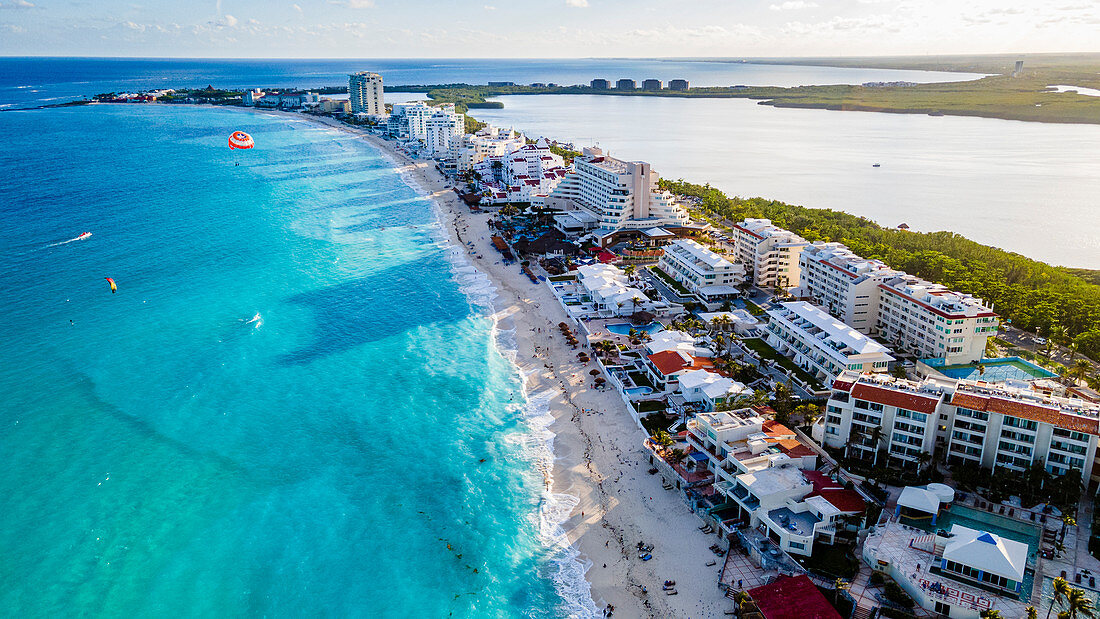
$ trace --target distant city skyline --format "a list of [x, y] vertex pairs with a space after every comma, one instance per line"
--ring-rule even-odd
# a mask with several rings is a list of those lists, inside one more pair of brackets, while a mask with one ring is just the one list
[[1100, 3], [1078, 0], [1009, 2], [978, 0], [962, 3], [952, 0], [605, 0], [460, 0], [444, 3], [421, 0], [302, 0], [279, 2], [256, 0], [212, 0], [201, 3], [177, 3], [170, 0], [74, 2], [69, 0], [0, 0], [0, 55], [284, 58], [631, 57], [866, 55], [1074, 52], [1100, 51], [1095, 34], [1100, 26]]

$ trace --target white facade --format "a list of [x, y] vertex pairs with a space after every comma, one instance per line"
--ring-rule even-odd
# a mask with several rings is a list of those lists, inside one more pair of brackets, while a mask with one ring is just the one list
[[526, 143], [523, 134], [510, 130], [504, 130], [494, 126], [488, 125], [475, 133], [466, 135], [457, 158], [458, 172], [463, 173], [469, 171], [474, 165], [493, 157], [502, 157], [523, 147]]
[[972, 363], [982, 358], [988, 337], [997, 334], [999, 320], [995, 313], [978, 299], [890, 268], [880, 261], [861, 258], [839, 243], [814, 243], [800, 253], [801, 270], [800, 295], [811, 299], [860, 332], [885, 338], [898, 348], [925, 358], [942, 358], [946, 364]]
[[[825, 444], [835, 447], [849, 446], [855, 456], [868, 460], [876, 458], [878, 450], [885, 450], [892, 464], [913, 468], [921, 461], [920, 453], [932, 454], [937, 444], [949, 463], [1024, 471], [1035, 463], [1043, 464], [1047, 471], [1058, 476], [1078, 470], [1086, 482], [1090, 477], [1100, 432], [1100, 404], [1042, 395], [1030, 390], [976, 381], [928, 380], [917, 382], [880, 375], [858, 375], [843, 374], [834, 384], [823, 420]], [[880, 438], [876, 444], [870, 439], [877, 433]]]
[[769, 317], [767, 342], [782, 354], [792, 358], [796, 364], [813, 374], [825, 383], [829, 383], [844, 371], [867, 372], [886, 372], [893, 358], [886, 347], [834, 318], [821, 308], [805, 302], [787, 302], [767, 311]]
[[437, 107], [432, 107], [421, 101], [411, 103], [394, 103], [389, 120], [388, 130], [393, 136], [426, 142], [427, 138], [427, 121], [438, 112], [454, 112], [453, 103]]
[[739, 260], [751, 270], [754, 283], [758, 286], [771, 287], [795, 287], [799, 285], [799, 255], [808, 242], [796, 234], [773, 225], [769, 219], [746, 219], [736, 224], [732, 230]]
[[706, 286], [724, 286], [735, 287], [745, 282], [745, 270], [742, 264], [731, 262], [697, 242], [689, 239], [680, 239], [664, 247], [664, 253], [659, 260], [658, 267], [695, 293]]
[[363, 113], [380, 116], [385, 114], [383, 80], [379, 74], [368, 72], [358, 72], [349, 76], [349, 98], [352, 113]]
[[646, 162], [626, 162], [607, 156], [598, 148], [585, 148], [583, 156], [574, 159], [573, 169], [546, 199], [546, 206], [565, 210], [582, 209], [599, 218], [601, 234], [623, 229], [642, 229], [665, 225], [684, 225], [690, 221], [686, 211], [676, 203], [671, 193], [657, 188], [658, 176]]
[[607, 317], [616, 316], [629, 316], [639, 311], [655, 313], [668, 309], [667, 305], [653, 301], [642, 291], [632, 286], [624, 272], [613, 265], [601, 264], [580, 266], [577, 270], [577, 279], [578, 283], [594, 304], [598, 315]]
[[543, 138], [532, 144], [526, 144], [501, 156], [488, 157], [471, 168], [481, 176], [483, 203], [494, 204], [509, 202], [532, 202], [537, 198], [544, 198], [550, 194], [567, 175], [568, 171], [562, 157], [552, 152], [548, 141]]
[[679, 392], [683, 395], [686, 401], [702, 404], [705, 410], [714, 410], [718, 405], [735, 398], [745, 395], [751, 395], [752, 391], [743, 384], [715, 373], [700, 369], [687, 372], [680, 375], [678, 383]]
[[453, 157], [460, 146], [465, 133], [465, 116], [445, 109], [435, 113], [425, 121], [425, 142], [427, 154], [436, 158]]

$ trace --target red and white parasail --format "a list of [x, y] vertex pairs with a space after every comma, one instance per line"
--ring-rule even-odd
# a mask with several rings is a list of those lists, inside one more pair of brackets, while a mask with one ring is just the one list
[[250, 149], [254, 147], [254, 142], [252, 137], [247, 133], [240, 131], [235, 131], [229, 138], [228, 142], [230, 149]]

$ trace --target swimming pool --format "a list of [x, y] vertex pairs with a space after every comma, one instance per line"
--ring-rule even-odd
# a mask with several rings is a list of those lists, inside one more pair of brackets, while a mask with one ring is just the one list
[[993, 382], [1002, 382], [1009, 379], [1026, 380], [1033, 380], [1039, 378], [1054, 378], [1056, 374], [1019, 357], [1006, 357], [1008, 358], [983, 359], [981, 363], [981, 369], [975, 364], [961, 364], [933, 367], [936, 371], [952, 379], [983, 380]]
[[612, 333], [620, 335], [629, 335], [630, 330], [633, 329], [637, 332], [645, 332], [652, 335], [658, 332], [664, 328], [662, 323], [655, 321], [646, 325], [635, 326], [628, 323], [622, 323], [610, 324], [606, 326], [607, 330]]
[[1024, 543], [1028, 545], [1028, 563], [1034, 563], [1039, 549], [1041, 531], [1039, 526], [980, 510], [954, 504], [948, 510], [941, 510], [934, 527], [929, 519], [914, 519], [902, 516], [902, 522], [933, 533], [939, 529], [949, 530], [955, 524], [978, 530], [987, 531], [996, 535]]
[[653, 388], [646, 386], [639, 386], [625, 389], [625, 393], [632, 395], [648, 395], [653, 393]]

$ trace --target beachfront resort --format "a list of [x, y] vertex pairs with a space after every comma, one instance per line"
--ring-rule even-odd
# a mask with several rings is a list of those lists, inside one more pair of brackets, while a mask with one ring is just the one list
[[[615, 409], [601, 412], [629, 418], [635, 447], [655, 491], [668, 493], [684, 506], [682, 526], [710, 537], [710, 553], [697, 558], [710, 569], [731, 615], [772, 619], [812, 617], [1026, 617], [1031, 607], [1041, 612], [1087, 608], [1099, 598], [1100, 536], [1094, 535], [1093, 499], [1100, 484], [1100, 396], [1032, 360], [1000, 353], [1001, 319], [985, 301], [912, 275], [836, 242], [810, 241], [764, 218], [746, 218], [729, 226], [701, 216], [690, 201], [663, 188], [649, 162], [622, 160], [599, 148], [582, 148], [507, 128], [473, 124], [453, 106], [422, 101], [386, 104], [382, 75], [361, 71], [350, 76], [347, 101], [310, 92], [248, 90], [240, 104], [331, 116], [389, 142], [396, 151], [439, 170], [471, 216], [486, 220], [498, 262], [525, 275], [524, 284], [550, 292], [568, 319], [559, 325], [585, 370], [584, 388], [614, 393]], [[643, 596], [677, 595], [672, 577], [642, 588]], [[641, 542], [631, 561], [648, 562], [654, 550]], [[633, 80], [619, 80], [615, 89], [637, 89]], [[662, 88], [647, 79], [641, 89]]]

